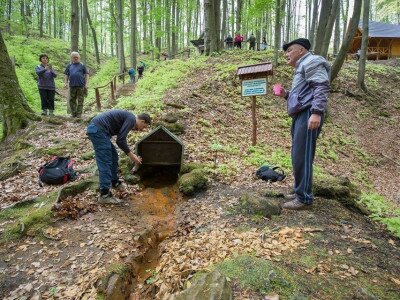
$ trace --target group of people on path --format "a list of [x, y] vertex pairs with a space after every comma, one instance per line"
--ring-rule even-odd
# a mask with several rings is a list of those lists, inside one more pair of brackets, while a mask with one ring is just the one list
[[[287, 112], [292, 118], [291, 134], [292, 142], [291, 155], [294, 179], [293, 193], [290, 197], [289, 201], [283, 204], [283, 209], [296, 210], [309, 209], [313, 203], [314, 197], [312, 192], [313, 174], [313, 165], [317, 140], [324, 122], [330, 87], [330, 73], [331, 67], [325, 58], [309, 53], [311, 46], [309, 39], [299, 38], [283, 45], [283, 49], [288, 63], [294, 70], [294, 75], [290, 91], [285, 89], [279, 83], [274, 87], [274, 95], [286, 99], [287, 103]], [[112, 196], [110, 189], [120, 187], [122, 183], [118, 177], [118, 154], [115, 147], [111, 141], [111, 136], [117, 136], [116, 142], [119, 148], [136, 164], [142, 164], [142, 159], [131, 151], [127, 143], [127, 136], [130, 130], [141, 131], [151, 125], [151, 117], [146, 113], [142, 113], [136, 116], [130, 112], [122, 110], [110, 110], [95, 117], [87, 127], [87, 134], [92, 143], [99, 172], [99, 202], [106, 204], [117, 204], [122, 201]], [[88, 77], [86, 67], [79, 63], [79, 53], [71, 53], [72, 63], [68, 65], [65, 71], [65, 83], [70, 82], [71, 96], [81, 99], [83, 88], [87, 87]], [[57, 75], [48, 63], [47, 55], [40, 55], [42, 64], [35, 69], [41, 79], [38, 82], [40, 90], [47, 90], [46, 92], [40, 91], [43, 100], [54, 96], [54, 86], [50, 82]], [[79, 100], [74, 112], [77, 117], [81, 112], [82, 106]], [[52, 113], [54, 109], [54, 103], [43, 107]]]
[[[77, 52], [71, 52], [71, 63], [68, 64], [64, 72], [64, 88], [69, 88], [68, 103], [70, 111], [72, 117], [81, 118], [83, 111], [83, 106], [84, 98], [87, 94], [87, 90], [89, 81], [89, 72], [86, 66], [80, 62], [80, 54]], [[47, 54], [41, 54], [39, 57], [40, 64], [34, 68], [37, 75], [38, 86], [41, 102], [42, 115], [54, 116], [54, 104], [56, 88], [54, 79], [58, 76], [49, 62], [49, 58]]]
[[[72, 117], [80, 118], [82, 116], [84, 99], [87, 95], [88, 91], [89, 77], [89, 72], [86, 66], [80, 62], [80, 54], [77, 52], [71, 52], [70, 56], [71, 62], [66, 67], [64, 73], [64, 89], [68, 88], [68, 111]], [[54, 103], [56, 90], [55, 81], [57, 74], [49, 62], [49, 58], [47, 54], [40, 54], [39, 57], [40, 64], [35, 67], [35, 71], [37, 75], [37, 81], [41, 103], [42, 115], [46, 115], [53, 116], [55, 107]], [[145, 67], [145, 63], [141, 60], [137, 68], [138, 72], [138, 78], [142, 78]], [[136, 73], [133, 68], [128, 71], [130, 78], [130, 82], [134, 84]]]
[[[242, 49], [242, 42], [244, 42], [244, 38], [238, 31], [233, 38], [230, 34], [227, 36], [224, 41], [226, 44], [226, 49], [231, 50], [235, 48], [240, 49]], [[253, 33], [252, 33], [248, 39], [246, 40], [249, 44], [249, 50], [257, 50], [256, 47], [257, 42], [256, 38]], [[263, 37], [260, 46], [260, 50], [263, 50], [262, 51], [267, 49], [267, 46], [266, 37]]]

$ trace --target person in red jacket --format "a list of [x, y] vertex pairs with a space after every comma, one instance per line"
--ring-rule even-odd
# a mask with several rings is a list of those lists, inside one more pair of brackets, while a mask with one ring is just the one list
[[243, 36], [242, 37], [238, 31], [236, 34], [235, 32], [234, 42], [234, 46], [238, 48], [239, 49], [241, 49], [241, 44], [244, 39]]

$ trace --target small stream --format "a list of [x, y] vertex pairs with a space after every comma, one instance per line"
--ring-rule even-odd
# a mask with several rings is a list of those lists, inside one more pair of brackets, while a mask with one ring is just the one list
[[141, 214], [144, 222], [153, 228], [157, 236], [157, 240], [153, 246], [146, 253], [143, 260], [136, 273], [137, 277], [137, 284], [143, 284], [152, 274], [147, 270], [155, 270], [158, 264], [160, 256], [158, 245], [174, 231], [176, 224], [175, 211], [176, 205], [183, 199], [178, 191], [177, 176], [175, 176], [162, 174], [159, 176], [142, 180], [143, 190], [132, 199], [132, 203]]

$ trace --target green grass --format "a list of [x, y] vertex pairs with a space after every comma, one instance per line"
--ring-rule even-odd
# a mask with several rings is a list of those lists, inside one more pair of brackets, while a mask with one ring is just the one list
[[379, 221], [386, 225], [387, 225], [388, 230], [398, 237], [400, 237], [400, 209], [398, 208], [396, 209], [393, 204], [392, 204], [384, 197], [376, 193], [366, 193], [364, 192], [361, 196], [360, 202], [366, 206], [371, 212], [371, 217], [375, 220]]
[[247, 288], [258, 291], [261, 294], [271, 294], [275, 293], [284, 299], [287, 299], [298, 291], [298, 287], [295, 282], [291, 274], [273, 264], [272, 262], [252, 256], [244, 255], [226, 259], [221, 263], [215, 266], [215, 268], [229, 278], [238, 281], [238, 282], [242, 288], [247, 289]]
[[282, 168], [287, 172], [291, 169], [291, 162], [290, 153], [280, 148], [276, 148], [272, 149], [271, 147], [264, 145], [259, 145], [255, 146], [251, 146], [248, 150], [248, 155], [244, 159], [245, 164], [253, 166], [258, 166], [267, 165], [278, 166]]
[[153, 65], [145, 71], [143, 79], [139, 80], [133, 95], [119, 98], [117, 107], [127, 109], [133, 110], [137, 113], [146, 111], [152, 114], [158, 114], [162, 109], [164, 105], [162, 99], [167, 90], [177, 88], [189, 72], [196, 72], [196, 69], [204, 67], [207, 58], [202, 56], [189, 59], [184, 61], [176, 60], [163, 61]]

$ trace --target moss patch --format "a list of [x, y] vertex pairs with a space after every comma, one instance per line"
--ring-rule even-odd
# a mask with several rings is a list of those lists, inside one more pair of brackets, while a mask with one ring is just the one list
[[202, 169], [194, 169], [194, 170], [181, 176], [178, 183], [180, 192], [181, 192], [186, 195], [192, 195], [198, 191], [199, 191], [206, 188], [208, 179], [207, 180], [206, 172]]
[[284, 299], [289, 299], [291, 295], [296, 295], [298, 292], [298, 288], [292, 276], [284, 270], [272, 264], [272, 262], [259, 258], [251, 256], [238, 256], [234, 258], [224, 260], [221, 264], [216, 265], [216, 269], [226, 276], [237, 281], [241, 287], [245, 289], [248, 288], [255, 290], [262, 294], [267, 294], [275, 293]]

